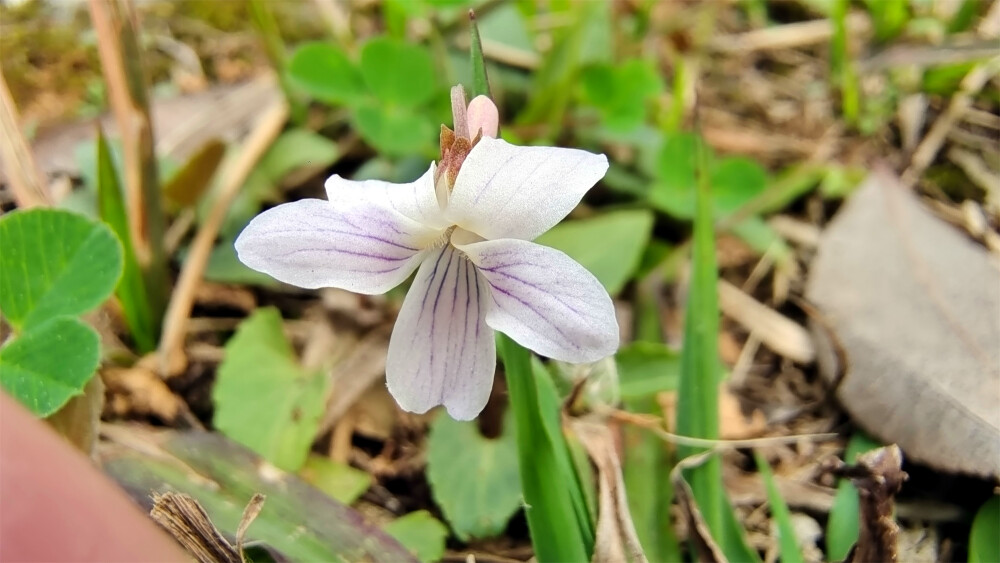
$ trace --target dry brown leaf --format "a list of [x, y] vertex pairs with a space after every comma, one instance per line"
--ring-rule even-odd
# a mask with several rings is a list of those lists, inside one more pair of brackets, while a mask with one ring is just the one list
[[733, 440], [744, 439], [760, 435], [767, 427], [767, 417], [761, 410], [755, 408], [751, 412], [749, 417], [745, 416], [742, 410], [739, 399], [732, 392], [727, 384], [723, 383], [720, 387], [719, 398], [719, 410], [720, 438], [727, 440]]
[[686, 458], [677, 463], [671, 472], [670, 476], [674, 489], [674, 493], [688, 531], [688, 537], [694, 552], [695, 560], [704, 563], [724, 563], [728, 561], [725, 555], [715, 541], [695, 502], [693, 492], [683, 475], [684, 470], [700, 465], [717, 452], [710, 451]]
[[99, 433], [100, 419], [104, 404], [104, 386], [100, 377], [94, 377], [86, 385], [83, 394], [73, 398], [57, 412], [45, 419], [54, 429], [76, 447], [89, 457], [93, 454]]
[[570, 426], [580, 440], [597, 470], [598, 486], [598, 518], [593, 558], [595, 562], [620, 562], [647, 563], [648, 561], [642, 549], [629, 511], [621, 469], [613, 434], [606, 424], [582, 419], [570, 419]]
[[137, 365], [130, 368], [109, 367], [101, 371], [101, 376], [110, 395], [109, 406], [118, 415], [130, 414], [147, 415], [151, 414], [169, 423], [174, 421], [181, 412], [187, 408], [182, 399], [176, 396], [163, 381], [150, 369], [141, 365]]
[[[816, 330], [821, 348], [820, 369], [833, 383], [844, 369], [836, 394], [858, 424], [886, 443], [898, 443], [908, 456], [944, 470], [1000, 477], [1000, 281], [1000, 277], [988, 251], [930, 213], [890, 172], [876, 172], [863, 184], [825, 230], [811, 272], [806, 296], [822, 310], [824, 327]], [[846, 366], [837, 366], [838, 347], [846, 356]]]

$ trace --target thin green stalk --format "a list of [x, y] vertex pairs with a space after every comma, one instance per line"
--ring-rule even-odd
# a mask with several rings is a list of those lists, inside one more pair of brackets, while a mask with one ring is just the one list
[[249, 0], [250, 13], [254, 24], [263, 41], [266, 54], [272, 67], [278, 75], [279, 84], [290, 108], [290, 118], [296, 125], [304, 122], [306, 115], [306, 107], [290, 83], [286, 71], [287, 51], [269, 3], [263, 0]]
[[860, 110], [860, 97], [858, 79], [848, 51], [848, 47], [846, 21], [849, 9], [849, 0], [834, 0], [831, 9], [831, 18], [833, 25], [833, 32], [831, 40], [831, 72], [838, 85], [841, 96], [841, 111], [846, 122], [851, 126], [857, 126]]
[[559, 427], [559, 404], [551, 389], [539, 385], [539, 376], [546, 376], [533, 369], [531, 353], [502, 334], [498, 339], [498, 350], [503, 361], [506, 375], [510, 407], [513, 411], [518, 448], [519, 468], [525, 504], [525, 510], [536, 558], [539, 562], [589, 561], [593, 552], [593, 528], [565, 440]]
[[687, 83], [688, 75], [686, 66], [687, 62], [684, 56], [677, 56], [675, 59], [674, 74], [671, 90], [671, 100], [669, 109], [664, 124], [664, 130], [669, 133], [673, 133], [679, 130], [683, 123], [685, 108], [685, 93], [687, 90]]
[[135, 256], [122, 190], [103, 132], [98, 127], [97, 136], [97, 184], [99, 213], [102, 220], [109, 225], [121, 241], [123, 250], [123, 273], [115, 292], [122, 307], [124, 317], [139, 353], [146, 353], [156, 349], [158, 328], [148, 296], [141, 270]]

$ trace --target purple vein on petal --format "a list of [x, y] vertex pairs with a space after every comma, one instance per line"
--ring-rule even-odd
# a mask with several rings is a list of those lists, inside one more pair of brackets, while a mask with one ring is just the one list
[[518, 156], [518, 151], [515, 150], [507, 159], [496, 171], [490, 179], [477, 194], [475, 200], [473, 201], [473, 205], [477, 205], [483, 195], [490, 187], [497, 178], [500, 171], [504, 169], [512, 160]]
[[[538, 311], [533, 305], [525, 301], [515, 294], [497, 286], [488, 280], [492, 289], [502, 294], [506, 295], [519, 302], [525, 307], [531, 311], [539, 318], [559, 333], [563, 338], [565, 342], [569, 344], [573, 348], [579, 350], [581, 347], [574, 342], [569, 336], [567, 336], [564, 330]], [[495, 295], [493, 300], [496, 301]]]
[[360, 232], [353, 232], [324, 228], [312, 228], [308, 229], [288, 229], [274, 232], [274, 234], [293, 234], [297, 233], [312, 234], [317, 233], [338, 234], [381, 242], [408, 251], [418, 252], [420, 249], [407, 246], [386, 238]]

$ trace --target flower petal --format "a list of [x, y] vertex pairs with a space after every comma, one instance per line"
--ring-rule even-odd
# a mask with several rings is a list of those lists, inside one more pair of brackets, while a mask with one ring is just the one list
[[386, 367], [387, 383], [390, 392], [404, 410], [422, 413], [437, 405], [444, 405], [451, 416], [459, 420], [469, 420], [476, 417], [485, 406], [490, 395], [496, 364], [494, 333], [484, 322], [489, 301], [489, 288], [472, 264], [449, 244], [431, 254], [421, 266], [405, 299], [391, 336]]
[[550, 358], [575, 363], [592, 362], [615, 353], [619, 343], [619, 330], [611, 298], [595, 277], [583, 267], [562, 252], [526, 241], [506, 239], [487, 241], [458, 246], [477, 267], [490, 286], [493, 302], [485, 320], [489, 326], [508, 335], [520, 344]]
[[338, 175], [334, 175], [327, 179], [325, 186], [328, 198], [334, 204], [344, 198], [353, 199], [360, 197], [380, 199], [396, 211], [416, 222], [432, 228], [443, 229], [451, 225], [445, 218], [437, 199], [434, 186], [435, 164], [432, 162], [427, 172], [412, 183], [398, 184], [376, 180], [353, 181], [345, 179]]
[[487, 239], [513, 238], [531, 240], [549, 229], [562, 219], [579, 203], [583, 196], [607, 171], [609, 165], [605, 156], [574, 149], [547, 147], [524, 147], [512, 145], [502, 140], [483, 137], [471, 151], [461, 166], [446, 212], [452, 222]]
[[335, 202], [307, 199], [280, 205], [268, 210], [254, 218], [241, 233], [235, 243], [239, 259], [248, 266], [286, 283], [305, 288], [335, 287], [366, 294], [383, 293], [407, 279], [427, 253], [425, 249], [441, 235], [441, 231], [428, 228], [396, 212], [374, 193], [355, 192], [352, 198], [342, 193]]

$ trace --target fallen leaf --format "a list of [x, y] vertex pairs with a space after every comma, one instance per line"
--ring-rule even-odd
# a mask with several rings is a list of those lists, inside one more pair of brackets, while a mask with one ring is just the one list
[[[811, 271], [806, 295], [824, 315], [816, 324], [821, 372], [835, 383], [840, 370], [845, 370], [836, 390], [840, 402], [862, 428], [887, 443], [898, 443], [908, 457], [944, 470], [1000, 477], [1000, 340], [1000, 277], [988, 251], [933, 215], [888, 172], [876, 171], [844, 206], [824, 232]], [[838, 366], [833, 351], [838, 345], [846, 356], [846, 365]]]
[[598, 488], [598, 514], [593, 561], [598, 562], [606, 561], [644, 563], [648, 561], [639, 542], [638, 536], [629, 511], [621, 469], [612, 432], [605, 424], [581, 419], [571, 419], [570, 426], [583, 445], [597, 470]]

